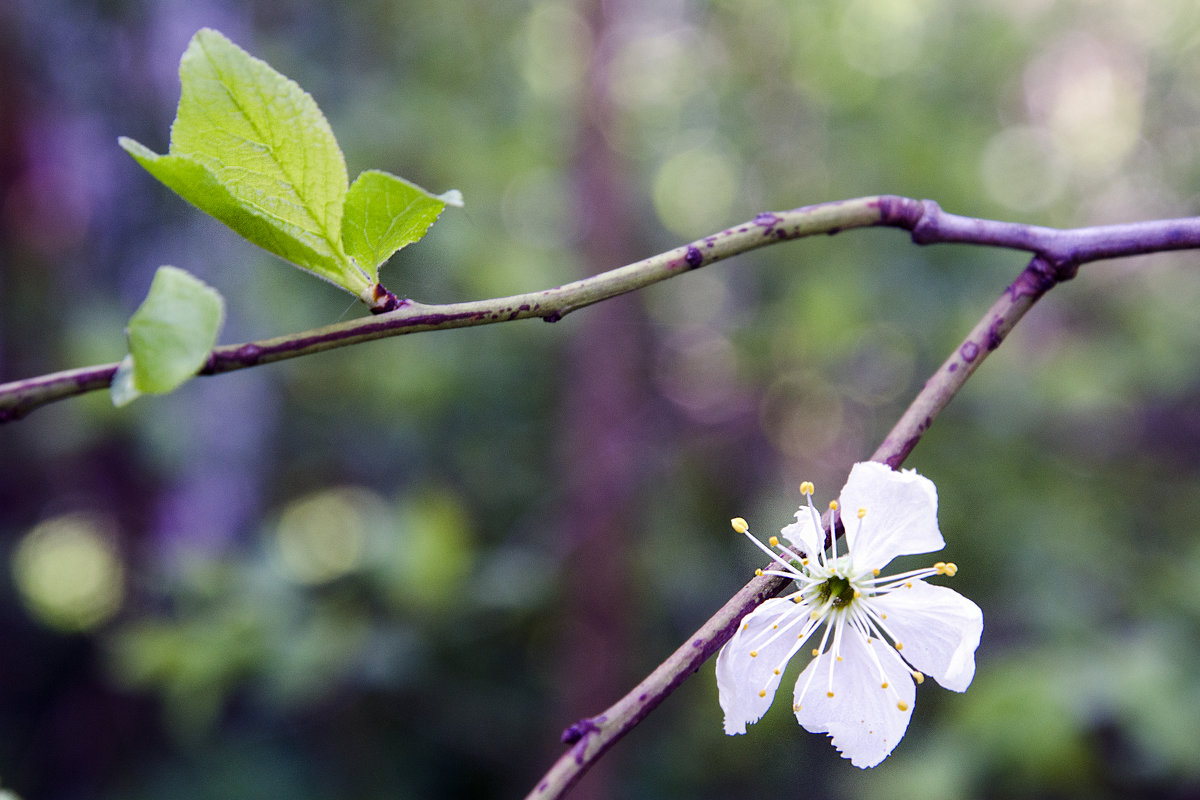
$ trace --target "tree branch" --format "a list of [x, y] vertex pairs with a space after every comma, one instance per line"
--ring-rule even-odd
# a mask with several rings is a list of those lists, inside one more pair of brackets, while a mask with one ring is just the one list
[[[201, 374], [216, 374], [396, 335], [488, 324], [537, 317], [552, 323], [576, 310], [763, 246], [822, 233], [831, 235], [852, 228], [884, 226], [908, 229], [917, 244], [956, 242], [1017, 249], [1039, 254], [1058, 280], [1069, 278], [1080, 263], [1128, 255], [1200, 247], [1200, 217], [1067, 230], [972, 218], [946, 213], [934, 202], [886, 195], [818, 204], [781, 212], [766, 212], [745, 223], [632, 264], [548, 290], [468, 303], [428, 305], [406, 300], [393, 312], [264, 340], [215, 348]], [[114, 363], [65, 371], [0, 385], [0, 423], [12, 421], [47, 403], [107, 387], [118, 366]]]
[[[563, 732], [563, 743], [571, 745], [528, 795], [526, 800], [548, 800], [562, 797], [603, 753], [625, 735], [728, 641], [746, 614], [787, 587], [788, 579], [765, 573], [750, 580], [693, 635], [629, 693], [599, 715], [579, 721]], [[1075, 267], [1069, 250], [1062, 251], [1058, 267], [1037, 254], [927, 382], [870, 458], [898, 468], [939, 414], [987, 356], [999, 346], [1022, 316], [1052, 287], [1074, 275]], [[1057, 241], [1058, 232], [1047, 229], [1019, 230], [1020, 226], [953, 217], [951, 228], [979, 223], [974, 229], [997, 244], [1002, 234], [1007, 247], [1020, 236], [1031, 244], [1044, 236], [1046, 243]], [[1108, 229], [1096, 229], [1108, 236]]]

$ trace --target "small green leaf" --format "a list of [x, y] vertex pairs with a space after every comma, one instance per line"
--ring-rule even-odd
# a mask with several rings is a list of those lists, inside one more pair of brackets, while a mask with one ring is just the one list
[[147, 296], [131, 318], [127, 330], [130, 352], [119, 368], [110, 388], [114, 405], [125, 405], [143, 393], [163, 394], [170, 392], [195, 375], [205, 363], [215, 343], [223, 320], [224, 304], [219, 293], [183, 269], [163, 265], [156, 273]]
[[191, 203], [221, 220], [251, 241], [361, 297], [370, 297], [371, 284], [344, 253], [341, 232], [343, 210], [348, 186], [344, 159], [329, 125], [311, 95], [264, 62], [250, 55], [213, 29], [202, 29], [193, 37], [180, 62], [181, 98], [172, 130], [169, 154], [162, 156], [127, 138], [119, 143], [150, 172]]
[[437, 196], [401, 178], [383, 171], [370, 170], [361, 173], [350, 187], [346, 200], [342, 231], [342, 243], [345, 250], [368, 275], [369, 279], [378, 281], [378, 267], [399, 249], [422, 238], [447, 204], [445, 196]]

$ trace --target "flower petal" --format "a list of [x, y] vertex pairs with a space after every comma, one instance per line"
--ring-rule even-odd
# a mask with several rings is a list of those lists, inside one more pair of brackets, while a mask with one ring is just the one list
[[902, 656], [915, 668], [933, 677], [945, 688], [960, 692], [965, 691], [972, 681], [975, 670], [974, 653], [979, 644], [983, 626], [982, 610], [974, 603], [948, 587], [929, 585], [922, 581], [913, 581], [910, 588], [905, 586], [871, 599], [872, 608], [887, 615], [885, 622], [889, 630], [903, 645]]
[[805, 604], [798, 604], [789, 599], [774, 598], [767, 600], [745, 618], [738, 631], [721, 650], [715, 663], [720, 704], [725, 714], [725, 732], [730, 735], [745, 733], [746, 725], [757, 722], [770, 706], [790, 656], [804, 643], [797, 638], [810, 618], [810, 608]]
[[[856, 567], [881, 569], [894, 558], [900, 555], [932, 552], [942, 549], [945, 543], [938, 528], [936, 487], [931, 481], [911, 470], [897, 472], [878, 462], [862, 462], [854, 465], [840, 498], [842, 521], [845, 527], [848, 545]], [[866, 514], [861, 520], [857, 517], [859, 509], [866, 509]]]
[[[786, 539], [806, 557], [813, 558], [824, 550], [825, 532], [819, 529], [819, 517], [810, 506], [805, 505], [800, 507], [795, 516], [796, 522], [790, 524], [781, 529], [781, 535]], [[818, 522], [814, 522], [814, 516], [818, 518]]]
[[[868, 640], [862, 633], [846, 625], [840, 648], [841, 661], [830, 662], [836, 657], [831, 648], [810, 663], [797, 681], [793, 707], [798, 722], [809, 732], [830, 734], [833, 744], [852, 764], [861, 768], [874, 767], [889, 755], [903, 736], [909, 723], [915, 698], [915, 686], [910, 671], [890, 645], [879, 639]], [[832, 685], [828, 676], [832, 666]]]

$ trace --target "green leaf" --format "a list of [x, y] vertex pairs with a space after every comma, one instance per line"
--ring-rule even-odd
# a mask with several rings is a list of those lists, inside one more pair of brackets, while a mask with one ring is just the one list
[[158, 155], [131, 139], [121, 138], [120, 145], [152, 174], [191, 203], [218, 218], [256, 244], [364, 298], [370, 298], [371, 282], [354, 266], [342, 247], [341, 225], [348, 184], [344, 159], [329, 125], [312, 97], [264, 62], [251, 56], [214, 29], [202, 29], [193, 37], [180, 62], [181, 96], [167, 155]]
[[127, 330], [130, 352], [119, 368], [110, 389], [114, 405], [123, 406], [143, 393], [163, 394], [170, 392], [195, 375], [205, 363], [215, 343], [223, 320], [224, 304], [219, 293], [183, 269], [163, 265], [156, 273], [147, 296], [131, 318]]
[[361, 173], [351, 186], [346, 199], [342, 231], [342, 243], [345, 251], [372, 280], [378, 281], [378, 267], [399, 249], [422, 238], [453, 196], [436, 196], [410, 182], [386, 172], [371, 170]]
[[323, 240], [314, 240], [299, 228], [288, 229], [279, 219], [270, 217], [259, 209], [240, 200], [208, 170], [193, 158], [173, 155], [162, 156], [154, 153], [135, 141], [122, 137], [120, 145], [155, 177], [203, 211], [220, 220], [247, 239], [295, 264], [339, 285], [344, 285], [335, 277], [341, 272]]

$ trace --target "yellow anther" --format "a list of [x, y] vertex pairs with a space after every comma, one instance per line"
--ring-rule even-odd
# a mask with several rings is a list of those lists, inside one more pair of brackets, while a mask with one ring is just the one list
[[876, 568], [872, 570], [872, 572], [874, 577], [878, 577], [880, 574], [881, 570], [877, 568]]
[[779, 675], [780, 674], [780, 670], [779, 668], [775, 668], [773, 671], [773, 672], [775, 675]]
[[771, 547], [779, 547], [779, 540], [777, 536], [771, 536], [768, 541]]
[[749, 625], [747, 620], [745, 621], [742, 626], [742, 630], [748, 630]]
[[745, 519], [739, 517], [731, 519], [730, 523], [733, 529], [738, 533], [745, 534], [748, 530], [748, 524]]
[[755, 573], [756, 576], [761, 577], [764, 575], [763, 570], [760, 568], [756, 568]]
[[792, 596], [793, 602], [798, 604], [803, 602], [803, 596], [798, 593]]
[[833, 691], [827, 691], [827, 697], [832, 698], [835, 696]]
[[866, 507], [862, 508], [859, 508], [857, 512], [857, 517], [862, 520], [866, 514]]
[[820, 652], [818, 648], [813, 648], [811, 651], [812, 656], [815, 657], [819, 656]]
[[909, 707], [906, 703], [902, 702], [897, 702], [897, 708], [901, 711], [907, 711]]
[[[896, 643], [895, 641], [895, 648], [898, 652], [899, 651], [903, 649], [903, 645], [901, 642], [897, 641]], [[751, 654], [754, 655], [754, 653]]]
[[815, 488], [813, 483], [809, 481], [803, 481], [800, 485], [800, 491], [803, 495], [807, 496], [811, 496], [814, 492]]
[[885, 613], [881, 613], [880, 615], [881, 619], [887, 620], [887, 614]]
[[838, 503], [836, 500], [829, 502], [829, 508], [831, 511], [835, 511], [839, 508]]
[[841, 662], [843, 657], [837, 656], [836, 659], [837, 662]]
[[855, 588], [853, 596], [856, 600], [857, 599], [861, 597], [861, 593], [860, 590], [856, 589]]
[[881, 688], [883, 689], [887, 689], [889, 687], [889, 683], [885, 681], [881, 684]]
[[912, 675], [915, 682], [919, 685], [924, 682], [924, 675], [919, 671], [913, 671]]
[[758, 651], [756, 650], [751, 650], [749, 654], [752, 658], [758, 656]]
[[772, 625], [772, 630], [776, 630], [778, 628], [778, 624], [777, 623]]
[[792, 706], [794, 712], [798, 712], [802, 709], [802, 705], [800, 704], [793, 704], [793, 708]]
[[766, 691], [764, 690], [760, 690], [759, 695], [760, 699], [766, 696]]
[[905, 583], [905, 587], [911, 589], [913, 585], [911, 581], [906, 581]]
[[955, 563], [939, 562], [934, 566], [938, 573], [950, 576], [954, 576], [958, 569]]

